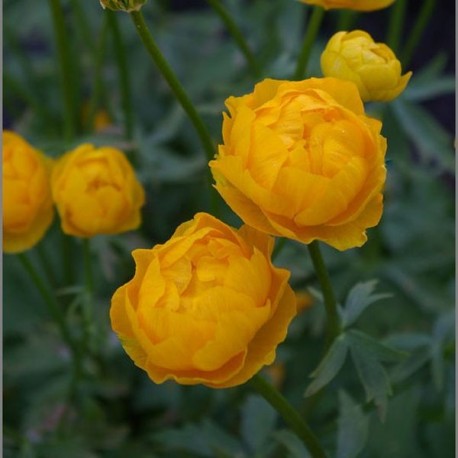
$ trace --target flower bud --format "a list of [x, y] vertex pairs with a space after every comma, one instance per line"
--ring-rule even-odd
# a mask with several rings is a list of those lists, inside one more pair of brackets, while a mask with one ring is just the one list
[[122, 11], [129, 12], [136, 11], [140, 10], [142, 6], [146, 3], [146, 0], [100, 0], [100, 4], [104, 9], [107, 8], [114, 11]]
[[5, 253], [19, 253], [31, 248], [40, 241], [51, 224], [54, 214], [50, 185], [50, 175], [53, 162], [15, 133], [8, 131], [3, 131], [2, 144], [3, 206], [3, 249]]
[[357, 86], [363, 101], [390, 101], [397, 97], [405, 88], [413, 72], [401, 75], [401, 64], [391, 49], [383, 43], [375, 43], [369, 34], [360, 30], [349, 32], [339, 32], [332, 36], [321, 56], [321, 66], [324, 76], [333, 77], [354, 82]]
[[391, 5], [395, 0], [300, 0], [304, 3], [317, 6], [321, 6], [325, 9], [348, 9], [358, 11], [372, 11], [382, 9], [387, 7]]

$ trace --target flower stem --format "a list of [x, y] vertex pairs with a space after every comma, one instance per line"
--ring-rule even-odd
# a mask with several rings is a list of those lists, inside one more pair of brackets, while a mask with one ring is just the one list
[[293, 78], [296, 80], [300, 80], [304, 78], [307, 68], [307, 64], [311, 53], [312, 47], [318, 33], [322, 20], [324, 16], [324, 9], [320, 7], [314, 7], [312, 14], [308, 23], [307, 31], [306, 31], [302, 45], [301, 51], [298, 59], [295, 71]]
[[415, 24], [404, 47], [401, 57], [401, 61], [404, 67], [407, 67], [410, 63], [414, 52], [427, 25], [430, 18], [434, 10], [435, 0], [425, 0], [423, 3]]
[[67, 328], [64, 315], [59, 307], [55, 297], [49, 290], [46, 285], [25, 253], [18, 254], [18, 258], [24, 268], [39, 291], [47, 306], [50, 314], [60, 329], [61, 335], [64, 341], [72, 351], [76, 360], [79, 354], [78, 350]]
[[72, 65], [73, 54], [70, 48], [70, 43], [68, 39], [69, 35], [66, 30], [65, 19], [62, 6], [59, 0], [48, 0], [51, 12], [56, 44], [57, 48], [61, 89], [64, 106], [64, 120], [63, 133], [66, 141], [72, 141], [76, 133], [77, 120], [76, 115], [76, 98], [74, 92], [74, 88], [76, 87]]
[[337, 308], [337, 304], [329, 275], [323, 260], [318, 241], [315, 240], [307, 246], [314, 266], [314, 268], [322, 290], [327, 317], [327, 326], [326, 347], [328, 347], [341, 332], [341, 323]]
[[326, 455], [318, 440], [305, 421], [299, 413], [291, 406], [283, 395], [262, 377], [258, 373], [250, 381], [250, 383], [253, 387], [282, 417], [303, 442], [313, 458], [326, 458]]
[[94, 328], [93, 315], [93, 295], [94, 287], [92, 265], [91, 254], [90, 239], [85, 238], [83, 241], [83, 257], [84, 263], [85, 285], [86, 293], [83, 302], [83, 320], [85, 344], [90, 353], [93, 349], [93, 332]]
[[392, 7], [390, 19], [388, 27], [387, 38], [387, 42], [388, 46], [392, 49], [394, 53], [397, 53], [400, 47], [401, 35], [403, 28], [404, 21], [407, 3], [406, 0], [397, 0]]
[[242, 33], [230, 14], [219, 0], [207, 0], [210, 5], [220, 17], [224, 23], [245, 57], [250, 67], [253, 74], [256, 78], [260, 77], [261, 71], [257, 61]]
[[206, 127], [176, 76], [172, 69], [158, 47], [145, 22], [143, 15], [140, 11], [135, 11], [130, 13], [136, 29], [145, 47], [171, 88], [174, 94], [188, 115], [196, 130], [209, 160], [213, 159], [215, 152], [215, 148], [211, 137]]
[[123, 40], [116, 13], [107, 9], [105, 12], [108, 18], [109, 26], [111, 30], [115, 52], [116, 62], [118, 73], [122, 108], [124, 116], [124, 133], [127, 140], [131, 141], [133, 138], [133, 125], [134, 127], [133, 117], [132, 100], [130, 86], [130, 81], [127, 61], [125, 47]]

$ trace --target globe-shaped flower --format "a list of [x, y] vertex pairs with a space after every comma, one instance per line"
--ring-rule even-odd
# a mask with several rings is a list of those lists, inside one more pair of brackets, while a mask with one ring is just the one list
[[52, 193], [61, 219], [62, 229], [66, 234], [82, 237], [90, 237], [100, 234], [115, 234], [135, 229], [141, 224], [141, 217], [140, 210], [144, 203], [145, 197], [143, 188], [137, 179], [133, 169], [122, 151], [111, 147], [103, 147], [97, 148], [89, 144], [84, 144], [65, 154], [57, 162], [52, 173]]
[[380, 133], [382, 123], [365, 115], [363, 105], [356, 86], [352, 83], [332, 78], [312, 78], [307, 80], [296, 82], [267, 79], [256, 85], [253, 93], [240, 97], [231, 97], [225, 101], [231, 115], [224, 114], [223, 129], [223, 142], [216, 157], [210, 164], [216, 183], [216, 188], [228, 204], [246, 223], [268, 234], [287, 237], [306, 243], [321, 240], [340, 250], [361, 246], [367, 239], [365, 230], [379, 223], [383, 208], [382, 195], [386, 174], [384, 162], [386, 142]]
[[321, 67], [324, 75], [354, 82], [357, 86], [363, 101], [390, 101], [397, 97], [406, 87], [412, 72], [401, 75], [401, 64], [391, 49], [383, 43], [376, 43], [368, 33], [359, 30], [348, 32], [339, 32], [332, 36], [321, 56]]
[[5, 253], [18, 253], [31, 248], [40, 241], [51, 224], [54, 216], [54, 210], [51, 196], [50, 179], [52, 160], [37, 150], [16, 133], [9, 131], [3, 131], [2, 144], [3, 206], [3, 249]]
[[395, 0], [300, 0], [303, 2], [311, 5], [320, 6], [326, 9], [347, 9], [359, 11], [372, 11], [382, 9], [387, 7], [391, 5]]
[[264, 366], [273, 362], [277, 345], [285, 339], [288, 325], [296, 313], [296, 302], [294, 294], [288, 284], [289, 271], [273, 267], [270, 258], [273, 239], [247, 226], [235, 230], [208, 214], [199, 213], [192, 220], [181, 225], [167, 242], [150, 249], [139, 249], [132, 252], [137, 267], [134, 277], [113, 295], [110, 315], [113, 329], [119, 337], [124, 348], [136, 365], [145, 370], [150, 378], [157, 383], [172, 379], [182, 384], [202, 384], [215, 388], [226, 388], [244, 383]]

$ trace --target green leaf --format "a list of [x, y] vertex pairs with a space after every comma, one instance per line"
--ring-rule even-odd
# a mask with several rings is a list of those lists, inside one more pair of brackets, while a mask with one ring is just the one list
[[274, 438], [280, 442], [286, 448], [289, 453], [290, 458], [312, 458], [301, 440], [294, 434], [288, 430], [282, 430], [274, 432]]
[[348, 332], [348, 340], [351, 346], [362, 352], [368, 353], [375, 359], [379, 361], [392, 362], [397, 362], [405, 358], [407, 355], [406, 353], [390, 347], [362, 332], [357, 330], [352, 330]]
[[387, 398], [392, 392], [389, 380], [385, 370], [381, 364], [377, 361], [371, 353], [364, 350], [364, 347], [352, 345], [350, 351], [359, 377], [364, 387], [366, 394], [366, 398], [369, 403], [372, 399], [377, 407], [379, 416], [382, 421], [385, 419], [387, 410]]
[[241, 431], [243, 439], [253, 453], [260, 450], [271, 434], [274, 428], [277, 417], [276, 411], [262, 398], [256, 395], [253, 395], [248, 397], [242, 408]]
[[369, 425], [368, 418], [363, 412], [360, 406], [354, 403], [351, 397], [343, 391], [339, 391], [339, 410], [340, 414], [338, 420], [337, 453], [335, 458], [356, 458], [363, 448], [366, 443]]
[[341, 334], [334, 342], [323, 359], [315, 370], [312, 372], [311, 377], [314, 378], [313, 382], [309, 385], [305, 392], [306, 397], [313, 395], [330, 382], [337, 374], [343, 365], [347, 356], [348, 345], [345, 334]]
[[456, 84], [455, 78], [451, 76], [447, 77], [443, 77], [432, 80], [422, 81], [419, 82], [413, 77], [403, 94], [403, 98], [412, 102], [420, 102], [440, 96], [448, 94], [453, 94], [455, 90]]
[[403, 381], [409, 377], [423, 366], [429, 361], [431, 357], [431, 353], [428, 347], [424, 347], [417, 350], [410, 354], [408, 358], [404, 361], [395, 366], [390, 373], [390, 379], [394, 384], [399, 383]]
[[390, 297], [390, 294], [383, 293], [373, 294], [377, 284], [377, 280], [371, 280], [366, 282], [361, 282], [355, 285], [350, 291], [347, 297], [342, 313], [342, 318], [344, 327], [347, 327], [354, 323], [368, 306], [379, 300]]
[[405, 100], [397, 99], [392, 104], [393, 110], [401, 126], [403, 127], [417, 147], [422, 160], [428, 163], [432, 163], [441, 171], [446, 171], [452, 173], [455, 171], [453, 150], [453, 143], [451, 135], [433, 118], [431, 114], [417, 104], [413, 104]]

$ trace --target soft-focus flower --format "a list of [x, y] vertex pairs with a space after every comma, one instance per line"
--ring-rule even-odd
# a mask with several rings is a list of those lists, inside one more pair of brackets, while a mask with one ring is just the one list
[[57, 162], [52, 173], [52, 193], [61, 219], [62, 229], [67, 234], [82, 237], [89, 237], [99, 234], [113, 234], [135, 229], [141, 224], [140, 210], [145, 200], [144, 190], [136, 177], [132, 167], [123, 153], [119, 150], [108, 146], [97, 148], [89, 144], [84, 144], [65, 154]]
[[359, 30], [348, 32], [339, 32], [332, 36], [321, 56], [321, 67], [324, 75], [354, 82], [357, 86], [363, 101], [389, 101], [397, 97], [405, 88], [412, 74], [410, 71], [401, 77], [401, 64], [391, 49], [383, 43], [375, 43], [369, 33]]
[[295, 292], [296, 296], [297, 307], [298, 313], [305, 311], [309, 309], [313, 306], [314, 300], [312, 295], [307, 291], [297, 291]]
[[270, 258], [273, 242], [271, 238], [246, 225], [237, 231], [208, 214], [199, 213], [193, 219], [179, 226], [170, 240], [151, 249], [139, 249], [132, 252], [137, 267], [134, 278], [118, 289], [113, 296], [110, 315], [113, 329], [119, 337], [125, 350], [137, 365], [146, 371], [154, 382], [161, 383], [170, 378], [182, 384], [202, 384], [215, 388], [223, 388], [243, 384], [264, 366], [273, 363], [277, 345], [285, 339], [288, 325], [296, 313], [295, 296], [288, 284], [289, 271], [273, 267]]
[[300, 0], [303, 2], [311, 5], [320, 6], [326, 9], [348, 9], [360, 11], [372, 11], [382, 9], [387, 7], [391, 5], [395, 0]]
[[53, 161], [34, 148], [20, 136], [10, 131], [3, 131], [2, 144], [3, 154], [2, 158], [3, 192], [3, 249], [5, 253], [18, 253], [31, 248], [42, 238], [52, 222], [54, 214], [50, 185], [50, 175]]
[[223, 114], [223, 142], [216, 157], [210, 164], [216, 183], [216, 188], [228, 204], [246, 223], [264, 232], [297, 240], [306, 243], [321, 240], [340, 250], [361, 246], [367, 239], [365, 230], [378, 224], [382, 213], [382, 192], [386, 175], [384, 161], [386, 141], [380, 134], [381, 122], [365, 115], [364, 108], [356, 86], [352, 83], [332, 78], [313, 78], [296, 82], [267, 79], [256, 85], [253, 93], [240, 97], [231, 97], [225, 101], [231, 115]]
[[140, 10], [142, 6], [146, 3], [147, 0], [100, 0], [100, 4], [104, 9], [107, 8], [114, 11], [122, 11], [129, 12], [136, 11]]

